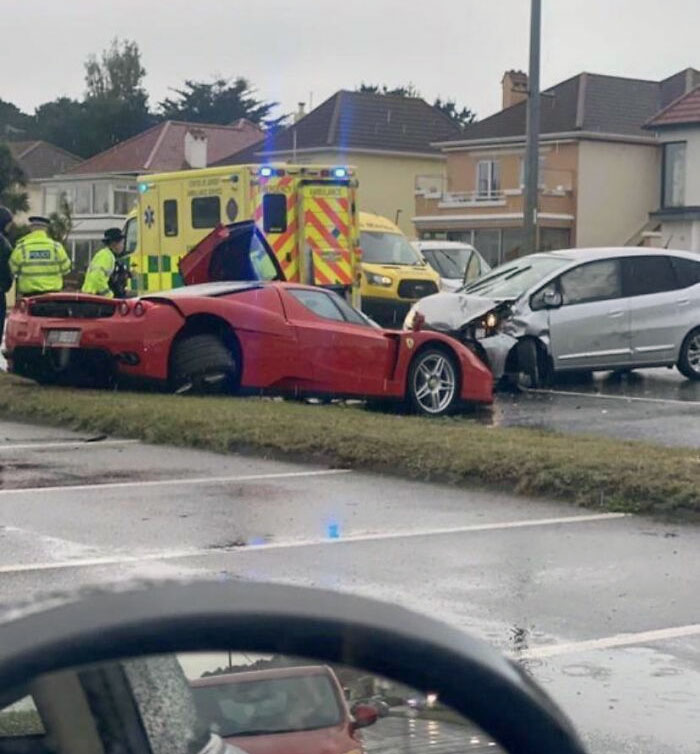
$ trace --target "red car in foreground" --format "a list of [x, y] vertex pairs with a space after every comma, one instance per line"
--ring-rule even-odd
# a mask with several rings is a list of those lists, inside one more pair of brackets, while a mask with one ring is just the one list
[[377, 712], [367, 705], [356, 705], [351, 715], [336, 676], [329, 667], [320, 665], [223, 674], [190, 681], [198, 716], [203, 723], [229, 743], [247, 754], [358, 754], [364, 750], [356, 731], [377, 721]]
[[[137, 299], [116, 300], [76, 293], [51, 294], [22, 300], [8, 318], [5, 353], [10, 371], [43, 382], [75, 384], [154, 382], [178, 392], [197, 391], [364, 398], [410, 402], [417, 411], [432, 415], [448, 413], [464, 401], [488, 403], [492, 400], [492, 375], [486, 366], [467, 348], [449, 336], [435, 332], [382, 330], [333, 292], [316, 287], [260, 279], [199, 283]], [[202, 269], [212, 271], [215, 260], [206, 248], [186, 269], [186, 283], [203, 279]], [[257, 276], [252, 264], [246, 273], [240, 266], [236, 275]]]

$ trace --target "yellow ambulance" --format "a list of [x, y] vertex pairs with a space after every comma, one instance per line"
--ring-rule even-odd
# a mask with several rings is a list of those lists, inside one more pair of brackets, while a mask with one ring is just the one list
[[412, 305], [420, 298], [438, 292], [440, 284], [440, 276], [426, 262], [397, 226], [387, 218], [360, 211], [359, 216], [362, 280], [361, 290], [362, 310], [385, 327], [401, 327], [405, 317]]
[[218, 226], [253, 219], [272, 248], [288, 280], [327, 287], [344, 292], [356, 307], [360, 305], [359, 235], [355, 169], [346, 166], [265, 164], [228, 166], [141, 176], [138, 180], [139, 194], [137, 206], [128, 219], [125, 228], [127, 250], [131, 253], [133, 276], [132, 287], [140, 293], [171, 289], [183, 284], [178, 265], [181, 258]]

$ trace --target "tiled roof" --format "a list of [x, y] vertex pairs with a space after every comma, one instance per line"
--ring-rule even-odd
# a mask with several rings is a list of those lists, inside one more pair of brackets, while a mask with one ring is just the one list
[[293, 150], [322, 149], [341, 150], [345, 149], [415, 153], [439, 153], [431, 143], [459, 137], [462, 132], [452, 120], [421, 98], [358, 92], [341, 90], [292, 125], [265, 140], [257, 149], [247, 149], [224, 160], [222, 164], [258, 161], [261, 157], [255, 153], [289, 152]]
[[226, 156], [261, 140], [264, 131], [248, 120], [242, 119], [230, 126], [172, 121], [165, 121], [82, 162], [69, 172], [76, 174], [165, 172], [190, 168], [185, 159], [185, 135], [189, 132], [203, 133], [207, 139], [207, 164], [211, 165]]
[[79, 163], [80, 158], [48, 142], [40, 140], [32, 141], [14, 141], [7, 144], [13, 156], [22, 169], [29, 180], [45, 178], [65, 172]]
[[664, 109], [659, 112], [652, 118], [646, 124], [648, 128], [655, 128], [687, 124], [700, 123], [700, 86], [697, 86], [689, 92], [681, 96]]
[[[700, 71], [687, 69], [662, 81], [634, 79], [587, 73], [580, 74], [542, 92], [541, 97], [541, 134], [583, 131], [626, 136], [649, 136], [649, 132], [643, 130], [644, 124], [691, 82], [700, 83]], [[459, 141], [525, 136], [526, 102], [521, 102], [467, 127]]]

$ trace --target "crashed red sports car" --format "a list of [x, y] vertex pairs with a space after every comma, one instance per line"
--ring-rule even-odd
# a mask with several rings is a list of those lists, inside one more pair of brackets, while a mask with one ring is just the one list
[[[418, 412], [437, 416], [452, 411], [463, 401], [489, 403], [492, 399], [492, 375], [476, 356], [456, 340], [435, 331], [403, 332], [384, 330], [349, 305], [341, 296], [321, 288], [261, 279], [260, 269], [272, 270], [272, 266], [262, 267], [251, 252], [264, 248], [274, 261], [274, 276], [281, 276], [277, 260], [254, 228], [246, 228], [247, 240], [241, 249], [239, 229], [218, 231], [220, 239], [238, 239], [238, 244], [206, 243], [182, 267], [187, 284], [202, 279], [215, 280], [134, 299], [117, 300], [77, 293], [50, 294], [22, 300], [8, 318], [5, 353], [10, 371], [39, 381], [78, 384], [141, 382], [157, 383], [178, 392], [207, 391], [408, 401]], [[234, 275], [244, 280], [221, 280]]]

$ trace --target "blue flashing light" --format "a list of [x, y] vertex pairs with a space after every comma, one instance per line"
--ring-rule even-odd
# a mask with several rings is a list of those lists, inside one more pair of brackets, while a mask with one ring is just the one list
[[347, 169], [342, 167], [338, 167], [333, 170], [333, 176], [338, 179], [347, 177]]
[[270, 167], [264, 166], [266, 167], [261, 167], [259, 172], [261, 177], [271, 177], [273, 174], [273, 169]]
[[149, 187], [147, 183], [138, 183], [138, 189], [141, 194], [144, 194], [148, 191]]
[[327, 524], [326, 531], [328, 539], [340, 539], [340, 525], [335, 522], [331, 522]]

